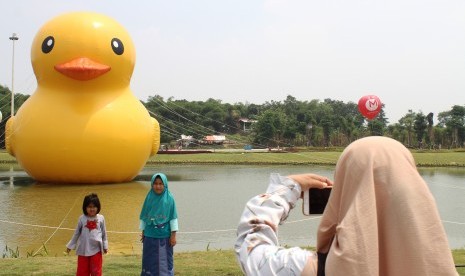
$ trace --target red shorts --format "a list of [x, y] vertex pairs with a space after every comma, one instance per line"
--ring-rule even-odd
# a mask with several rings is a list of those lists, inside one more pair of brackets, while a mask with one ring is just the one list
[[76, 276], [101, 276], [102, 274], [102, 253], [100, 252], [92, 256], [78, 256], [78, 259]]

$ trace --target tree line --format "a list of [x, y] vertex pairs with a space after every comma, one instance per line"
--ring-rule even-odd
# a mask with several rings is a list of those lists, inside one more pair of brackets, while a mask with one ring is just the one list
[[[353, 141], [362, 137], [374, 135], [391, 137], [411, 148], [458, 148], [464, 146], [465, 138], [465, 106], [454, 105], [451, 110], [438, 113], [436, 122], [434, 122], [434, 113], [415, 112], [410, 109], [397, 123], [389, 124], [383, 108], [375, 119], [369, 121], [360, 114], [357, 104], [353, 102], [345, 103], [341, 101], [329, 99], [322, 100], [300, 101], [289, 94], [284, 101], [268, 101], [261, 105], [244, 103], [224, 103], [220, 100], [212, 99], [205, 101], [198, 101], [176, 100], [171, 97], [166, 100], [158, 95], [149, 97], [144, 104], [160, 122], [162, 126], [161, 142], [168, 142], [180, 133], [198, 138], [205, 134], [202, 128], [210, 130], [210, 134], [238, 134], [247, 136], [250, 142], [265, 147], [288, 146], [343, 147]], [[241, 127], [240, 118], [255, 120], [251, 132], [245, 134]]]
[[[268, 101], [263, 104], [241, 103], [224, 103], [220, 100], [211, 98], [206, 101], [198, 101], [176, 100], [172, 97], [165, 99], [158, 95], [148, 97], [147, 101], [141, 101], [153, 117], [157, 118], [161, 126], [161, 143], [167, 143], [180, 138], [180, 134], [189, 135], [201, 140], [205, 135], [232, 135], [244, 143], [253, 144], [259, 147], [288, 147], [292, 146], [335, 147], [345, 147], [351, 142], [362, 137], [374, 135], [391, 137], [411, 148], [460, 148], [464, 146], [465, 140], [465, 105], [454, 105], [451, 109], [438, 113], [434, 122], [434, 113], [425, 114], [421, 111], [417, 112], [410, 110], [396, 123], [389, 124], [384, 112], [384, 105], [377, 117], [372, 120], [368, 120], [362, 116], [358, 110], [357, 104], [353, 102], [344, 102], [332, 99], [300, 101], [289, 94], [284, 101]], [[0, 124], [0, 130], [3, 135], [0, 145], [4, 149], [4, 131], [7, 118], [11, 116], [10, 103], [11, 91], [5, 86], [0, 85], [0, 98], [2, 103], [0, 110], [4, 116]], [[15, 107], [16, 111], [30, 95], [15, 94]], [[250, 131], [244, 132], [240, 120], [245, 118], [254, 121]]]

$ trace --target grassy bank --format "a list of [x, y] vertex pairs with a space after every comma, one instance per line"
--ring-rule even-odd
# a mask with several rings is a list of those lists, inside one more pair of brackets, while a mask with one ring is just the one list
[[[242, 275], [240, 269], [235, 260], [233, 251], [211, 251], [195, 252], [175, 253], [175, 265], [176, 275]], [[58, 257], [45, 257], [23, 258], [0, 259], [0, 275], [75, 275], [77, 258], [76, 256], [62, 256]], [[140, 275], [141, 263], [141, 255], [105, 255], [104, 260], [103, 271], [105, 275], [117, 276]]]
[[[281, 164], [285, 165], [294, 164], [298, 164], [335, 165], [342, 151], [298, 152], [266, 152], [256, 153], [243, 151], [241, 152], [220, 152], [192, 154], [158, 154], [150, 158], [147, 163], [149, 164], [164, 163], [197, 163], [220, 164]], [[450, 151], [444, 150], [442, 151], [413, 151], [412, 153], [416, 162], [419, 167], [465, 167], [465, 152], [461, 151]]]
[[[175, 253], [175, 275], [204, 275], [218, 276], [225, 275], [242, 275], [232, 250], [224, 250], [220, 251], [205, 251], [193, 252]], [[0, 259], [0, 275], [75, 275], [76, 262], [77, 258], [74, 256], [66, 257], [40, 257], [28, 258]], [[114, 276], [140, 275], [141, 259], [141, 255], [130, 255], [124, 256], [118, 255], [108, 255], [104, 257], [104, 274]], [[465, 250], [453, 250], [454, 259], [456, 264], [465, 264]], [[465, 268], [456, 268], [460, 275], [465, 275]]]
[[[153, 156], [148, 159], [147, 164], [186, 164], [190, 163], [207, 164], [253, 164], [257, 165], [264, 164], [289, 165], [290, 164], [303, 165], [307, 164], [324, 165], [335, 165], [343, 149], [327, 151], [316, 151], [280, 152], [275, 151], [271, 152], [255, 152], [239, 150], [237, 151], [221, 151], [217, 150], [211, 153], [181, 154], [158, 154]], [[411, 151], [418, 167], [465, 167], [465, 151], [437, 150], [439, 151]], [[4, 151], [0, 151], [0, 163], [16, 163], [16, 159]]]

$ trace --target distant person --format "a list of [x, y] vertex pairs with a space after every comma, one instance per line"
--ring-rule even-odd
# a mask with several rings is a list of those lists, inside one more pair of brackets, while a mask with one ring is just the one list
[[329, 179], [313, 174], [291, 175], [287, 177], [272, 173], [267, 192], [253, 198], [248, 202], [240, 220], [235, 248], [236, 255], [243, 271], [247, 275], [325, 275], [371, 276], [382, 275], [387, 276], [438, 275], [442, 276], [457, 275], [445, 232], [438, 213], [435, 201], [426, 184], [418, 172], [412, 155], [402, 144], [390, 138], [382, 137], [367, 137], [355, 141], [346, 148], [340, 157], [336, 166], [332, 192], [318, 228], [317, 239], [317, 253], [302, 249], [298, 247], [288, 248], [280, 247], [277, 235], [278, 227], [287, 217], [304, 190], [311, 188], [322, 188], [333, 184]]
[[141, 239], [143, 243], [142, 270], [141, 275], [174, 275], [173, 248], [176, 244], [176, 233], [178, 230], [178, 223], [176, 206], [174, 198], [168, 189], [168, 180], [165, 174], [161, 173], [156, 173], [151, 180], [151, 188], [146, 197], [140, 215], [140, 229], [142, 230]]
[[78, 220], [78, 224], [71, 240], [68, 242], [66, 252], [69, 253], [72, 249], [76, 249], [76, 253], [78, 256], [77, 269], [76, 276], [98, 276], [102, 275], [102, 252], [106, 254], [108, 251], [108, 243], [104, 216], [99, 213], [101, 209], [101, 205], [97, 194], [93, 193], [85, 196], [82, 207], [83, 213]]

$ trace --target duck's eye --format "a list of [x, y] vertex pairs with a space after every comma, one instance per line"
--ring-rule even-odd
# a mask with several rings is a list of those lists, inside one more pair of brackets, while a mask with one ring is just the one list
[[111, 41], [111, 46], [114, 53], [118, 55], [122, 55], [124, 51], [124, 46], [120, 39], [116, 38], [113, 38]]
[[52, 48], [53, 50], [54, 44], [54, 37], [52, 36], [47, 36], [49, 37], [45, 38], [42, 44], [42, 52], [46, 54], [50, 52], [51, 52]]

